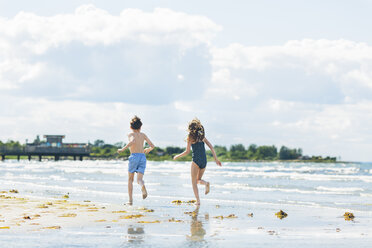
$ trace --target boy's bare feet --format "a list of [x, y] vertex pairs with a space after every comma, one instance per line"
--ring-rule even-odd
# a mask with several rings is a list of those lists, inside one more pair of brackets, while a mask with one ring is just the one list
[[128, 202], [124, 204], [127, 205], [132, 206], [133, 204], [133, 202], [131, 201]]
[[210, 191], [210, 184], [208, 181], [205, 187], [205, 194], [208, 194]]
[[196, 206], [200, 206], [200, 201], [198, 201], [194, 204], [196, 204]]
[[147, 193], [145, 185], [143, 185], [141, 189], [142, 191], [142, 195], [143, 199], [146, 199], [147, 197]]

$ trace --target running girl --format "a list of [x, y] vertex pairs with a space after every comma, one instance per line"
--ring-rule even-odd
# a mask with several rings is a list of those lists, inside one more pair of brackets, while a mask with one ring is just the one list
[[175, 160], [181, 157], [185, 156], [190, 153], [190, 148], [192, 148], [191, 178], [192, 182], [193, 191], [197, 201], [196, 204], [200, 206], [200, 201], [198, 189], [197, 184], [205, 185], [205, 194], [208, 194], [210, 190], [210, 183], [201, 179], [205, 171], [207, 163], [205, 148], [205, 143], [209, 147], [211, 151], [215, 161], [217, 165], [222, 166], [221, 162], [218, 159], [212, 145], [205, 136], [204, 128], [200, 121], [196, 118], [189, 123], [188, 129], [187, 144], [186, 150], [182, 153], [177, 155], [172, 158]]

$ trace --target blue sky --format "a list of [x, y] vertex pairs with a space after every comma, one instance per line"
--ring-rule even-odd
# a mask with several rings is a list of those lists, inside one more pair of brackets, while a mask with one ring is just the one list
[[36, 134], [65, 134], [68, 141], [93, 141], [99, 138], [111, 143], [124, 140], [129, 120], [135, 113], [144, 119], [144, 130], [158, 146], [183, 145], [188, 121], [197, 115], [204, 124], [209, 138], [214, 144], [271, 144], [303, 148], [304, 154], [340, 156], [344, 160], [371, 161], [372, 135], [372, 33], [368, 31], [371, 21], [372, 1], [172, 1], [0, 1], [0, 105], [5, 107], [0, 108], [0, 139], [32, 140]]

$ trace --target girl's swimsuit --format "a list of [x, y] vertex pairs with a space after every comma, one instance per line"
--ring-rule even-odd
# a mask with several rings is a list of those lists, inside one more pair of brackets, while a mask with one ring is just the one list
[[198, 165], [200, 169], [204, 169], [206, 167], [207, 163], [207, 161], [205, 149], [204, 142], [197, 142], [193, 144], [192, 145], [192, 161]]

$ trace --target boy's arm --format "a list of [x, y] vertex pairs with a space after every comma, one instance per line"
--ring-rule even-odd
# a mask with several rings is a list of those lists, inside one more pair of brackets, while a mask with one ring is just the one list
[[175, 160], [181, 157], [188, 155], [190, 151], [191, 145], [191, 144], [188, 140], [186, 150], [183, 152], [175, 156], [174, 157], [173, 159]]
[[151, 147], [144, 149], [144, 151], [146, 154], [152, 151], [155, 147], [154, 145], [148, 137], [144, 134], [144, 138], [149, 145]]
[[217, 165], [222, 166], [221, 162], [218, 160], [217, 156], [213, 147], [211, 143], [205, 138], [204, 137], [203, 142], [205, 142], [210, 149], [214, 158], [215, 161]]
[[127, 143], [123, 148], [117, 150], [117, 151], [119, 154], [125, 150], [129, 147], [134, 144], [135, 140], [134, 142], [134, 136], [132, 135], [128, 135], [129, 141], [128, 145]]

